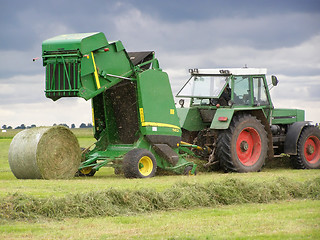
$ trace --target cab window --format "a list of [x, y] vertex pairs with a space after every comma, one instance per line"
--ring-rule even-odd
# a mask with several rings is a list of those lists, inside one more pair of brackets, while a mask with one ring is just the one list
[[261, 77], [254, 77], [253, 80], [253, 91], [254, 101], [254, 105], [260, 106], [261, 105], [269, 105], [268, 98], [267, 100], [267, 95], [264, 83], [264, 79]]
[[247, 76], [234, 76], [234, 89], [233, 98], [234, 104], [239, 105], [251, 105], [251, 97], [249, 81], [249, 77]]

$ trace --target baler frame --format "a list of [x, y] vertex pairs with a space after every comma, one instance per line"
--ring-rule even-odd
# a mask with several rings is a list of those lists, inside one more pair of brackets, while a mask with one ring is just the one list
[[[61, 35], [43, 42], [43, 64], [46, 68], [46, 97], [50, 98], [55, 101], [62, 97], [81, 97], [87, 100], [91, 99], [94, 131], [94, 136], [97, 140], [93, 149], [86, 149], [83, 153], [83, 161], [79, 168], [79, 173], [83, 172], [87, 175], [92, 175], [102, 167], [107, 166], [119, 168], [127, 155], [133, 157], [129, 153], [135, 149], [146, 149], [142, 151], [134, 151], [137, 156], [148, 155], [142, 159], [157, 159], [150, 165], [181, 174], [183, 174], [187, 168], [190, 173], [195, 174], [196, 164], [185, 160], [186, 154], [179, 154], [185, 150], [186, 146], [179, 148], [181, 137], [181, 130], [167, 74], [160, 69], [158, 61], [153, 51], [127, 53], [121, 41], [108, 42], [103, 33], [87, 33], [81, 34]], [[139, 169], [144, 165], [139, 160]], [[129, 172], [126, 176], [133, 176]], [[138, 171], [138, 176], [132, 177], [141, 177]]]

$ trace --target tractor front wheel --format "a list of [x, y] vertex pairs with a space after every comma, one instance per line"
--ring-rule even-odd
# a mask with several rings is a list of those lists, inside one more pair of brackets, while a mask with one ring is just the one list
[[228, 129], [220, 133], [217, 141], [216, 158], [219, 159], [221, 167], [227, 172], [251, 172], [260, 171], [265, 162], [267, 156], [268, 144], [267, 134], [264, 127], [258, 119], [250, 115], [235, 115]]
[[126, 178], [149, 178], [154, 176], [156, 172], [157, 165], [156, 160], [153, 154], [147, 150], [145, 149], [141, 149], [137, 148], [130, 151], [126, 154], [123, 160], [123, 172]]
[[307, 127], [303, 129], [298, 140], [297, 147], [297, 155], [291, 156], [292, 162], [294, 167], [298, 169], [316, 169], [320, 168], [320, 129], [316, 127], [312, 126], [311, 127]]

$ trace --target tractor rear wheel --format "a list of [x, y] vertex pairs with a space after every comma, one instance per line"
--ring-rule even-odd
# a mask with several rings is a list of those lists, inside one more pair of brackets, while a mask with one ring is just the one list
[[141, 149], [137, 148], [130, 151], [124, 156], [123, 163], [123, 171], [126, 178], [149, 178], [154, 176], [156, 172], [157, 164], [156, 160], [153, 154], [149, 151], [145, 149]]
[[298, 140], [297, 147], [297, 155], [291, 156], [291, 159], [294, 167], [298, 169], [316, 169], [320, 168], [320, 129], [316, 127], [312, 126], [303, 129]]
[[220, 133], [217, 140], [216, 159], [219, 159], [221, 167], [227, 172], [251, 172], [260, 171], [265, 162], [267, 156], [268, 144], [267, 134], [264, 127], [258, 119], [250, 115], [235, 115], [228, 129]]

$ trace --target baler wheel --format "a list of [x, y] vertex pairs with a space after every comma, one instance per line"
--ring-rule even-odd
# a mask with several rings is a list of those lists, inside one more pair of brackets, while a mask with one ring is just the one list
[[250, 115], [235, 115], [228, 129], [219, 134], [217, 142], [216, 157], [220, 162], [220, 164], [226, 172], [251, 172], [260, 171], [265, 162], [267, 156], [268, 144], [267, 134], [264, 127], [258, 119]]
[[97, 170], [93, 169], [93, 167], [88, 167], [81, 169], [80, 171], [79, 169], [76, 175], [77, 176], [86, 176], [90, 177], [95, 175], [96, 171]]
[[320, 129], [316, 127], [312, 126], [310, 127], [304, 128], [298, 140], [297, 147], [297, 155], [291, 156], [291, 159], [294, 167], [298, 169], [319, 169], [320, 167]]
[[191, 166], [187, 166], [184, 171], [184, 175], [189, 176], [193, 176], [197, 175], [197, 173], [196, 170], [194, 174], [191, 173], [193, 167]]
[[[89, 167], [86, 167], [79, 170], [77, 172], [75, 175], [77, 177], [83, 177], [85, 176], [90, 177], [95, 175], [96, 171], [97, 170], [93, 169], [93, 166]], [[85, 153], [89, 152], [88, 151], [88, 149], [81, 147], [82, 158], [81, 162], [85, 161]]]
[[126, 154], [123, 160], [123, 171], [126, 178], [149, 178], [154, 176], [156, 172], [157, 164], [156, 160], [153, 154], [147, 150], [145, 149], [141, 149], [137, 148], [130, 151]]

